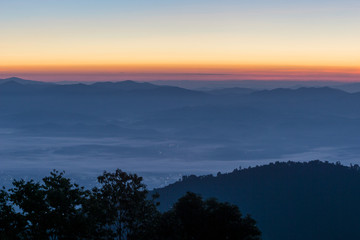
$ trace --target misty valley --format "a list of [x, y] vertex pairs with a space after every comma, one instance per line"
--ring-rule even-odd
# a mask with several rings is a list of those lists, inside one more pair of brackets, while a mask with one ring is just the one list
[[261, 87], [261, 80], [252, 85], [247, 81], [239, 82], [233, 86], [216, 86], [206, 90], [198, 86], [185, 88], [157, 83], [145, 83], [129, 81], [111, 82], [60, 84], [39, 82], [13, 78], [0, 80], [0, 176], [5, 185], [11, 183], [12, 179], [21, 177], [38, 179], [53, 169], [65, 170], [67, 174], [87, 186], [95, 184], [96, 177], [104, 171], [118, 168], [143, 175], [149, 188], [165, 186], [177, 180], [182, 176], [192, 174], [200, 175], [231, 171], [235, 168], [253, 166], [278, 161], [307, 161], [317, 159], [333, 162], [340, 161], [346, 165], [358, 163], [360, 119], [360, 93], [343, 91], [349, 87], [332, 83], [332, 87], [322, 86], [307, 86], [303, 83], [285, 82], [270, 86], [268, 82]]

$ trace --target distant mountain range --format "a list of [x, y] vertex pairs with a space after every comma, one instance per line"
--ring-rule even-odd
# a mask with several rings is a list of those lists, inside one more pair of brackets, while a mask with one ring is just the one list
[[180, 181], [163, 188], [154, 190], [160, 194], [160, 200], [162, 210], [166, 210], [180, 197], [188, 191], [200, 194], [205, 198], [214, 197], [238, 205], [242, 212], [251, 214], [258, 222], [259, 227], [263, 232], [263, 240], [283, 240], [356, 239], [360, 239], [360, 223], [359, 219], [360, 213], [360, 171], [359, 166], [349, 167], [317, 161], [313, 161], [306, 163], [291, 162], [271, 164], [242, 170], [237, 169], [227, 174], [219, 174], [215, 177], [211, 175], [205, 176], [186, 176]]
[[360, 84], [358, 81], [357, 83], [353, 83], [343, 84], [335, 87], [344, 91], [346, 91], [352, 93], [356, 92], [360, 92]]
[[[216, 81], [194, 80], [159, 80], [150, 82], [159, 85], [169, 85], [181, 87], [190, 89], [209, 90], [228, 88], [235, 88], [233, 87], [242, 88], [247, 88], [259, 90], [271, 89], [280, 88], [293, 88], [310, 87], [326, 87], [340, 88], [344, 87], [344, 91], [346, 87], [346, 89], [353, 91], [351, 88], [353, 83], [348, 83], [333, 81], [304, 81], [282, 80], [230, 80]], [[358, 90], [358, 84], [355, 83], [355, 84]]]
[[27, 80], [20, 78], [16, 77], [12, 77], [10, 78], [0, 79], [0, 84], [8, 82], [15, 82], [23, 84], [45, 84], [47, 85], [52, 83], [43, 82], [39, 81]]
[[[360, 92], [360, 82], [353, 82], [347, 83], [332, 81], [308, 81], [264, 80], [226, 80], [222, 81], [186, 80], [160, 80], [158, 81], [154, 81], [143, 83], [141, 83], [141, 88], [147, 89], [154, 88], [154, 86], [170, 86], [194, 90], [212, 92], [213, 94], [232, 93], [237, 93], [242, 94], [251, 92], [255, 90], [269, 90], [279, 88], [286, 88], [295, 89], [304, 87], [307, 88], [329, 87], [339, 89], [351, 93]], [[123, 90], [126, 89], [133, 89], [133, 83], [140, 83], [131, 80], [115, 82], [81, 82], [71, 81], [55, 82], [53, 83], [29, 80], [16, 77], [10, 77], [12, 78], [0, 79], [0, 84], [11, 81], [13, 81], [24, 84], [34, 84], [49, 85], [53, 84], [66, 85], [84, 84], [89, 85], [98, 85], [104, 87], [114, 87], [114, 83], [119, 88]]]
[[132, 81], [110, 82], [98, 82], [90, 84], [77, 83], [75, 84], [58, 84], [41, 82], [28, 80], [24, 80], [19, 78], [9, 78], [7, 79], [0, 79], [0, 93], [8, 93], [13, 94], [17, 93], [26, 94], [67, 94], [114, 94], [125, 93], [151, 95], [199, 95], [203, 95], [204, 93], [172, 86], [160, 86], [145, 82], [141, 83]]
[[201, 91], [175, 87], [130, 81], [116, 82], [101, 82], [89, 84], [78, 83], [74, 84], [29, 84], [33, 82], [9, 79], [0, 84], [0, 129], [11, 130], [21, 134], [48, 136], [92, 136], [134, 138], [152, 138], [156, 141], [174, 142], [181, 147], [158, 150], [163, 158], [190, 158], [196, 160], [214, 160], [223, 161], [252, 160], [282, 158], [289, 155], [310, 152], [319, 149], [341, 149], [351, 156], [359, 153], [360, 129], [360, 93], [351, 93], [328, 87], [279, 88], [268, 90], [257, 90], [246, 88], [229, 88]]
[[256, 90], [248, 88], [232, 87], [230, 88], [215, 89], [211, 90], [205, 92], [207, 92], [214, 95], [229, 95], [227, 96], [246, 95], [255, 92]]

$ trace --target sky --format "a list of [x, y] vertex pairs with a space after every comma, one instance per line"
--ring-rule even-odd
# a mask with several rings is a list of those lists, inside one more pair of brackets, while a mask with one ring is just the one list
[[0, 78], [15, 76], [37, 80], [57, 81], [68, 80], [87, 80], [91, 81], [112, 80], [172, 80], [235, 80], [239, 79], [324, 80], [360, 81], [360, 2], [356, 0], [304, 0], [300, 1], [274, 0], [126, 0], [0, 0]]

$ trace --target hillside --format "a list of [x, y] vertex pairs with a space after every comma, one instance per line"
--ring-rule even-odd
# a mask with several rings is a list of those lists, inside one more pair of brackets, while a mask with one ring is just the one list
[[199, 193], [205, 198], [215, 197], [222, 201], [227, 201], [238, 205], [244, 214], [249, 213], [258, 221], [258, 225], [263, 233], [264, 240], [345, 239], [360, 239], [359, 227], [360, 205], [360, 171], [357, 165], [350, 167], [318, 161], [312, 161], [307, 163], [289, 162], [271, 164], [263, 166], [233, 171], [232, 173], [196, 177], [192, 176], [185, 177], [180, 181], [161, 189], [154, 190], [160, 194], [160, 201], [162, 210], [166, 209], [180, 197], [188, 191]]

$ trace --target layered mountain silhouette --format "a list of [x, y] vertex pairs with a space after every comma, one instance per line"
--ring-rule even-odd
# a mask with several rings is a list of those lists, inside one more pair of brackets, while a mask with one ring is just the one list
[[[171, 86], [161, 86], [150, 83], [143, 83], [131, 81], [115, 82], [101, 82], [89, 84], [78, 83], [74, 84], [29, 84], [18, 79], [8, 80], [0, 84], [0, 128], [11, 128], [29, 134], [33, 134], [83, 136], [87, 128], [91, 135], [131, 137], [144, 138], [143, 132], [156, 132], [158, 140], [169, 140], [177, 142], [185, 142], [185, 146], [215, 144], [217, 147], [199, 153], [195, 151], [191, 156], [195, 159], [229, 160], [278, 158], [285, 155], [306, 152], [325, 147], [350, 149], [350, 154], [357, 154], [357, 144], [360, 140], [360, 105], [356, 104], [360, 99], [360, 93], [350, 93], [328, 87], [288, 89], [257, 90], [238, 88], [229, 88], [210, 91], [197, 91]], [[175, 157], [184, 153], [171, 152], [168, 156]], [[108, 132], [108, 126], [115, 130]], [[48, 126], [59, 126], [52, 129]]]
[[208, 93], [216, 95], [224, 95], [231, 96], [244, 95], [249, 94], [255, 92], [255, 90], [253, 89], [247, 88], [234, 87], [230, 88], [215, 89], [208, 91]]
[[171, 95], [185, 96], [206, 95], [204, 93], [171, 86], [160, 86], [145, 82], [143, 83], [131, 81], [111, 82], [99, 82], [91, 84], [76, 83], [74, 84], [51, 84], [17, 78], [2, 79], [0, 81], [0, 93], [14, 93], [41, 94], [48, 95], [55, 94], [59, 95], [64, 94], [68, 95], [73, 94], [87, 95], [92, 94], [125, 94], [138, 95], [136, 94], [145, 95]]
[[161, 210], [166, 210], [180, 197], [188, 191], [200, 194], [205, 198], [214, 197], [222, 201], [227, 201], [238, 205], [244, 214], [249, 213], [258, 221], [258, 225], [262, 231], [264, 240], [291, 240], [344, 239], [360, 239], [359, 227], [360, 205], [360, 169], [358, 165], [350, 167], [318, 161], [312, 161], [307, 163], [293, 162], [273, 163], [268, 165], [240, 170], [236, 169], [232, 173], [194, 177], [194, 175], [185, 177], [180, 181], [161, 189], [155, 189], [160, 195]]
[[33, 84], [48, 85], [52, 83], [43, 82], [39, 81], [27, 80], [21, 78], [15, 77], [9, 77], [11, 78], [0, 79], [0, 84], [8, 82], [15, 82], [23, 84]]
[[356, 92], [360, 92], [360, 83], [356, 82], [358, 83], [351, 83], [343, 84], [336, 86], [336, 88], [352, 93]]

